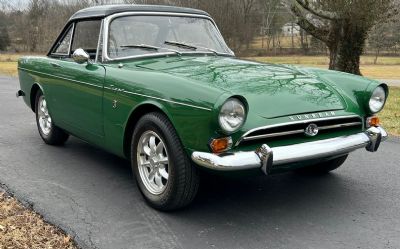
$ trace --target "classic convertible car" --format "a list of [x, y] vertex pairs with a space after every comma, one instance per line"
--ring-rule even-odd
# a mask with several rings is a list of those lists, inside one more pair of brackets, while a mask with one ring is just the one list
[[267, 175], [290, 170], [313, 173], [322, 173], [332, 171], [344, 163], [349, 153], [362, 147], [373, 153], [387, 136], [376, 115], [384, 106], [388, 93], [387, 85], [358, 76], [328, 70], [259, 63], [238, 59], [226, 44], [213, 19], [205, 12], [193, 9], [164, 6], [136, 5], [113, 5], [82, 9], [72, 16], [45, 57], [24, 57], [19, 60], [18, 69], [21, 89], [17, 93], [35, 113], [39, 133], [46, 144], [57, 145], [65, 143], [70, 134], [131, 161], [132, 169], [141, 192], [150, 205], [161, 210], [173, 210], [189, 204], [195, 197], [199, 184], [199, 170], [218, 171], [256, 171]]

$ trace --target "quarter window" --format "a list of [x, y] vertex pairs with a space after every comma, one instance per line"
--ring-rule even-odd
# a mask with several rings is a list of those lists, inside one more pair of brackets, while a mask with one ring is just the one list
[[69, 50], [72, 34], [73, 29], [71, 25], [66, 33], [66, 34], [61, 40], [58, 44], [55, 50], [54, 51], [55, 54], [67, 55], [69, 54]]

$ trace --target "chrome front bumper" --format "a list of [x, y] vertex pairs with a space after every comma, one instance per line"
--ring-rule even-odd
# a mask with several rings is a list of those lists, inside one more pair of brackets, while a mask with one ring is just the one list
[[367, 151], [373, 152], [377, 151], [381, 141], [384, 141], [388, 135], [382, 127], [370, 127], [367, 131], [353, 135], [345, 136], [329, 139], [299, 144], [271, 148], [265, 144], [255, 151], [245, 152], [240, 152], [216, 154], [204, 152], [193, 152], [191, 157], [194, 162], [200, 166], [213, 170], [224, 171], [231, 171], [260, 168], [266, 175], [273, 166], [293, 163], [316, 159], [327, 158], [346, 154], [360, 148], [366, 148]]

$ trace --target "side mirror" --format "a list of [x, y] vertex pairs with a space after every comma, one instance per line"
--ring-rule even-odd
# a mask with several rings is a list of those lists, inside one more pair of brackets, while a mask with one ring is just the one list
[[85, 63], [86, 62], [90, 63], [90, 55], [84, 50], [80, 48], [77, 48], [72, 55], [72, 58], [76, 63], [81, 64]]

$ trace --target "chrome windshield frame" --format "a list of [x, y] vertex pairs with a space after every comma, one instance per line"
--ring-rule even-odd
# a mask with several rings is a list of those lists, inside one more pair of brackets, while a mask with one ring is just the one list
[[[196, 14], [191, 14], [168, 12], [125, 12], [121, 13], [117, 13], [104, 18], [103, 27], [103, 32], [102, 36], [103, 41], [102, 58], [102, 62], [109, 62], [130, 59], [144, 58], [161, 56], [174, 55], [177, 53], [173, 52], [158, 52], [145, 54], [141, 55], [127, 56], [123, 57], [111, 58], [108, 55], [108, 45], [109, 27], [112, 21], [117, 18], [127, 16], [163, 16], [186, 17], [202, 18], [205, 19], [210, 20], [215, 27], [218, 35], [223, 44], [228, 48], [231, 53], [220, 53], [221, 55], [226, 56], [235, 56], [234, 52], [229, 48], [224, 39], [214, 20], [210, 17], [206, 15]], [[181, 55], [200, 54], [215, 54], [211, 52], [206, 51], [202, 52], [182, 52]]]

